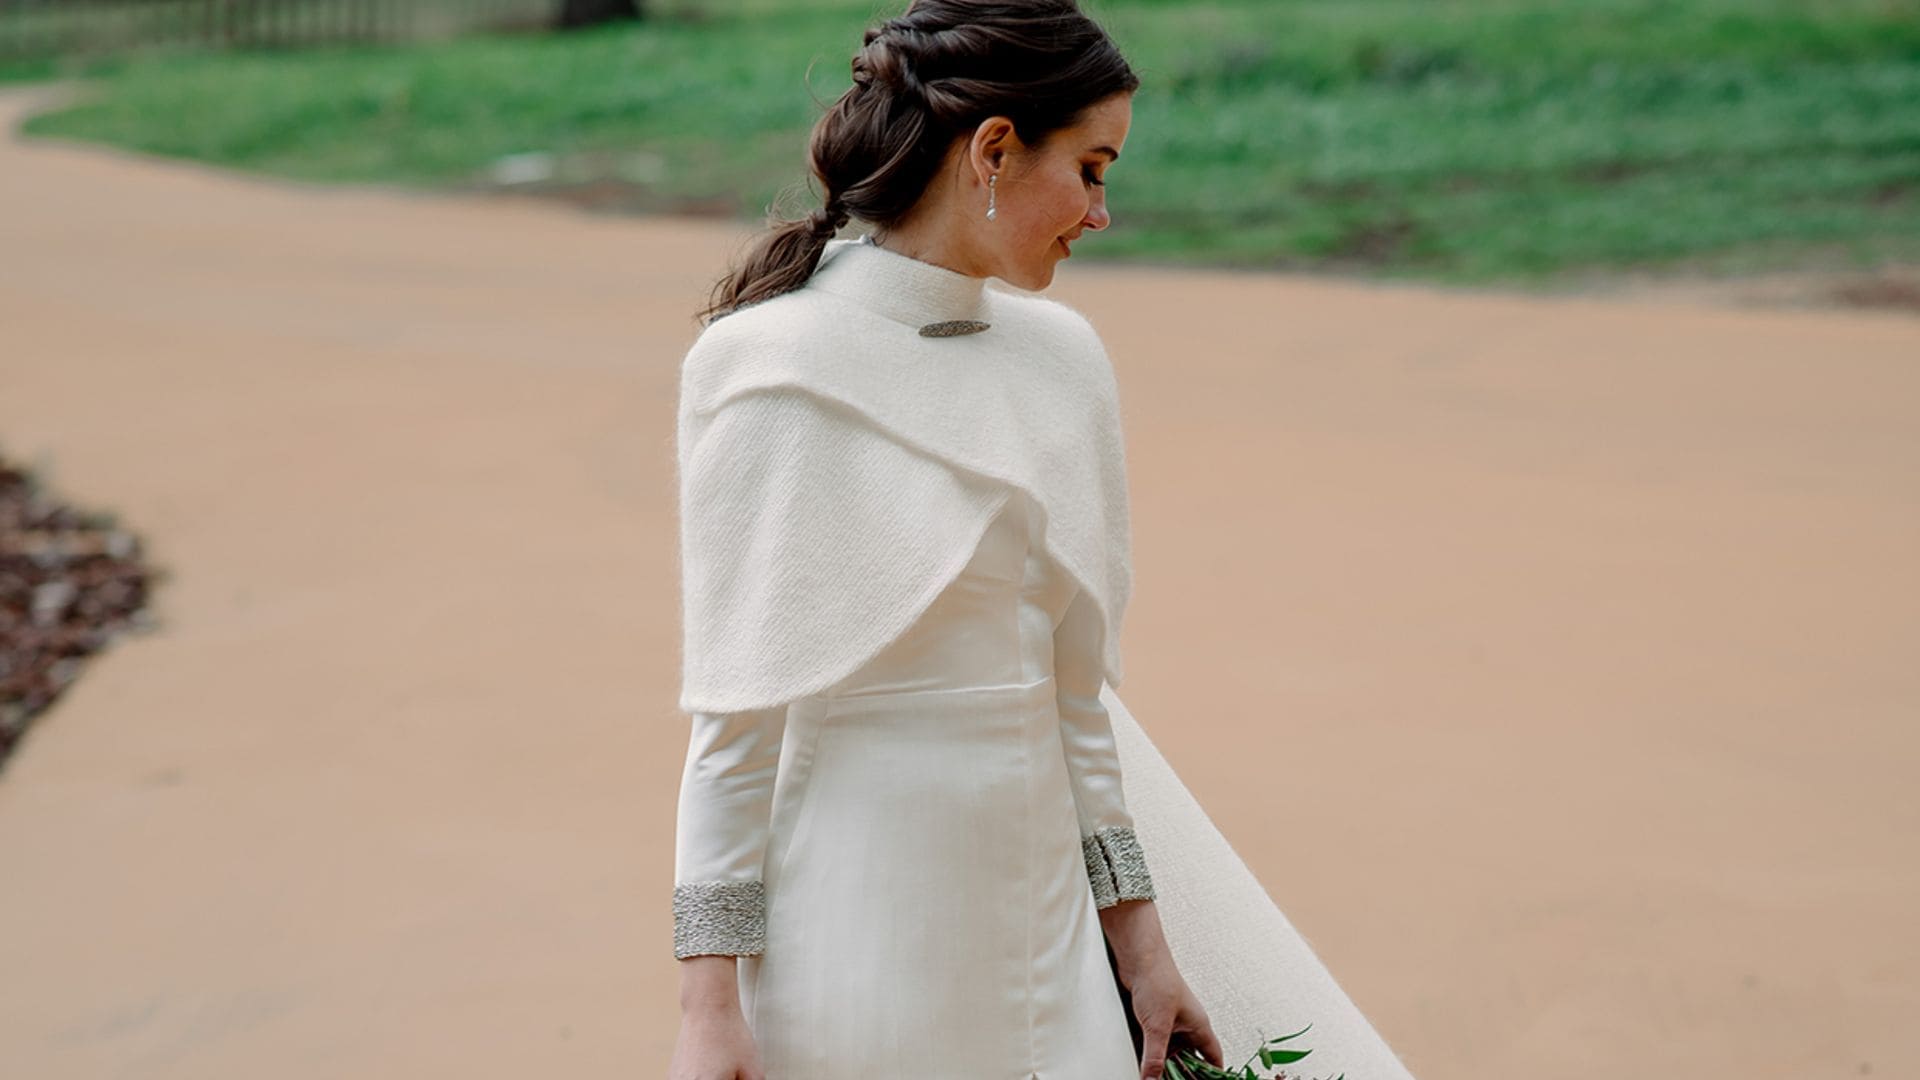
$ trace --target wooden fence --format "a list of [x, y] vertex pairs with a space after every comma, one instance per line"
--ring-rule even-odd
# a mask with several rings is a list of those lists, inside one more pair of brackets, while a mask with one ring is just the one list
[[560, 0], [0, 0], [0, 61], [54, 56], [103, 55], [152, 48], [269, 48], [355, 42], [383, 42], [417, 40], [491, 28], [529, 29], [556, 25], [568, 4]]

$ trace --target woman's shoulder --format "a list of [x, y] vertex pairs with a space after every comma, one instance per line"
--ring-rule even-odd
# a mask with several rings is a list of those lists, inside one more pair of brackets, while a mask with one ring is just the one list
[[[690, 356], [772, 341], [808, 343], [852, 333], [845, 302], [833, 294], [801, 287], [736, 309], [707, 323], [689, 350]], [[1104, 344], [1090, 316], [1054, 296], [997, 283], [989, 287], [995, 312], [1013, 327], [1104, 352]]]
[[764, 300], [744, 305], [713, 319], [703, 327], [688, 350], [688, 362], [770, 342], [807, 342], [818, 332], [830, 331], [837, 325], [829, 306], [819, 302], [819, 294], [812, 290], [799, 289], [779, 294]]
[[1008, 289], [996, 293], [995, 304], [1014, 317], [1007, 320], [1017, 337], [1053, 357], [1069, 360], [1071, 366], [1092, 375], [1101, 382], [1111, 385], [1115, 378], [1108, 350], [1091, 317], [1082, 310], [1055, 297], [1041, 293]]
[[701, 399], [729, 384], [771, 371], [807, 367], [809, 355], [829, 352], [847, 331], [843, 320], [834, 319], [831, 312], [808, 291], [796, 290], [743, 306], [708, 322], [688, 347], [679, 367], [683, 392], [692, 400]]
[[[850, 316], [846, 305], [831, 294], [802, 287], [736, 309], [708, 323], [688, 348], [681, 366], [683, 400], [692, 409], [709, 408], [747, 387], [783, 381], [806, 382], [859, 381], [863, 333], [870, 323]], [[1006, 287], [991, 287], [990, 319], [996, 339], [1033, 362], [1013, 365], [1007, 370], [1024, 372], [1040, 380], [1060, 379], [1113, 394], [1115, 378], [1107, 350], [1091, 318], [1078, 308], [1049, 295]]]
[[1097, 343], [1099, 336], [1090, 318], [1079, 309], [1047, 293], [1030, 291], [1007, 285], [994, 285], [995, 304], [1026, 322]]

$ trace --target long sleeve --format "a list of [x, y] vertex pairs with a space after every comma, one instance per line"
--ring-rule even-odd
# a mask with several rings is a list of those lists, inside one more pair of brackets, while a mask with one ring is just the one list
[[690, 740], [678, 795], [673, 912], [675, 958], [706, 954], [753, 955], [764, 952], [766, 921], [763, 863], [769, 836], [773, 790], [785, 729], [786, 705], [736, 712], [692, 712]]
[[1124, 794], [1120, 762], [1110, 716], [1099, 695], [1105, 680], [1094, 638], [1100, 627], [1098, 614], [1085, 592], [1076, 593], [1054, 635], [1055, 675], [1063, 744], [1078, 814], [1083, 852], [1097, 908], [1106, 908], [1125, 900], [1156, 898], [1145, 859]]

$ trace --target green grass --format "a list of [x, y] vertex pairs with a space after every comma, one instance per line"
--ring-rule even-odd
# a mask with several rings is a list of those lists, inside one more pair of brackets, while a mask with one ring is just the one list
[[[1114, 228], [1083, 249], [1083, 257], [1347, 270], [1463, 282], [1537, 282], [1565, 272], [1675, 264], [1728, 268], [1787, 266], [1813, 257], [1861, 263], [1920, 254], [1920, 0], [1238, 0], [1088, 0], [1143, 76], [1125, 159], [1107, 173]], [[466, 39], [439, 45], [136, 59], [99, 75], [97, 99], [29, 122], [31, 134], [93, 140], [307, 180], [465, 186], [505, 155], [542, 150], [624, 173], [638, 209], [715, 206], [756, 221], [770, 207], [793, 217], [818, 204], [804, 170], [805, 135], [820, 106], [848, 87], [847, 61], [865, 25], [905, 4], [731, 0], [705, 4], [709, 16], [569, 35]]]
[[0, 59], [0, 89], [9, 84], [36, 82], [56, 79], [89, 77], [104, 74], [123, 65], [109, 60], [86, 60], [70, 57], [39, 56], [33, 57]]

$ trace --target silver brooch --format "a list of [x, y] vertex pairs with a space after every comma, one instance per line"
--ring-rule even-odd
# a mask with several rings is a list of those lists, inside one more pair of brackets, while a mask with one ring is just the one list
[[985, 321], [963, 319], [937, 322], [924, 325], [919, 328], [919, 335], [927, 337], [943, 337], [977, 333], [989, 328], [990, 324]]

